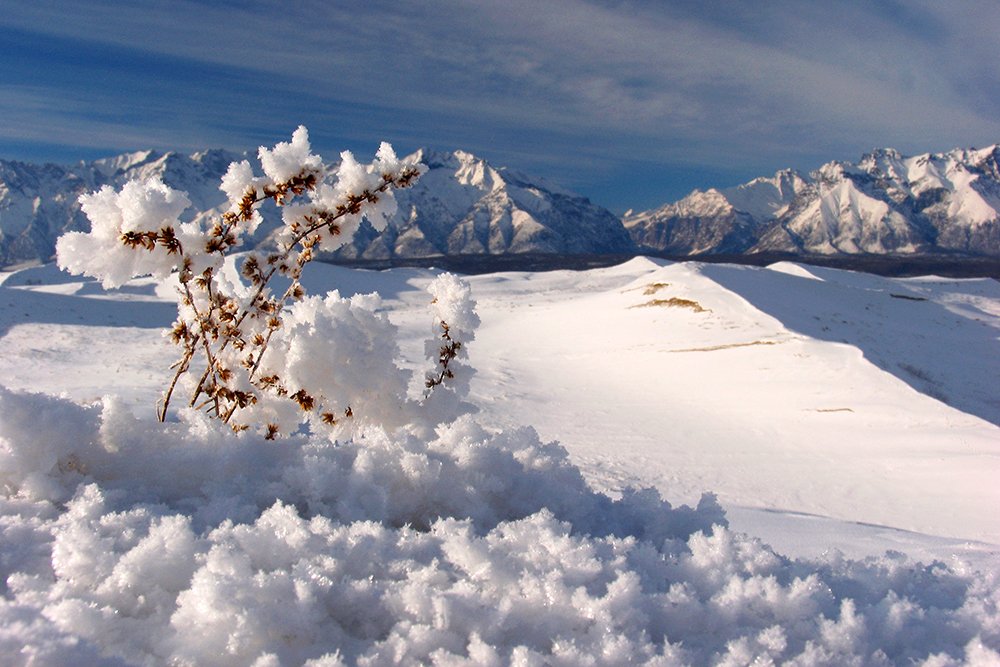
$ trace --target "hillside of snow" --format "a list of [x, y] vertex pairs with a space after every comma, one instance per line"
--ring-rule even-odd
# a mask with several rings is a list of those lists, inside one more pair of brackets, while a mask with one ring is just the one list
[[[372, 429], [344, 441], [301, 435], [278, 441], [232, 432], [190, 411], [160, 425], [153, 412], [176, 352], [160, 332], [175, 316], [172, 296], [151, 279], [137, 279], [114, 291], [46, 265], [0, 275], [0, 583], [0, 653], [10, 665], [471, 665], [995, 665], [1000, 663], [1000, 403], [1000, 284], [991, 279], [887, 278], [788, 263], [762, 268], [636, 259], [616, 267], [579, 272], [495, 273], [468, 277], [482, 323], [470, 348], [472, 414], [429, 433]], [[363, 271], [313, 263], [302, 279], [311, 294], [380, 292], [382, 310], [397, 328], [405, 365], [422, 368], [432, 270]]]

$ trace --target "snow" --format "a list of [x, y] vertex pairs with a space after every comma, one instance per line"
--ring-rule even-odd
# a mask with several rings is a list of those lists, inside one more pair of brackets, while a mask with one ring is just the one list
[[[994, 379], [997, 373], [997, 319], [982, 312], [958, 314], [935, 304], [891, 296], [932, 294], [946, 302], [968, 296], [995, 303], [1000, 294], [994, 281], [919, 283], [810, 268], [823, 282], [768, 270], [714, 265], [674, 264], [644, 271], [638, 279], [613, 273], [589, 272], [592, 281], [602, 277], [600, 289], [574, 288], [579, 279], [570, 273], [562, 287], [574, 297], [550, 301], [540, 286], [516, 308], [504, 285], [496, 303], [479, 291], [480, 304], [491, 304], [502, 315], [485, 316], [477, 353], [498, 355], [476, 366], [498, 367], [518, 381], [514, 395], [505, 397], [502, 411], [517, 414], [523, 409], [544, 437], [555, 437], [592, 461], [584, 469], [646, 469], [672, 500], [705, 488], [717, 492], [725, 503], [795, 511], [996, 543], [998, 525], [980, 509], [1000, 502], [994, 486], [998, 409]], [[691, 299], [707, 310], [701, 314], [685, 308], [633, 308], [651, 299]], [[947, 491], [949, 510], [938, 504], [937, 479]], [[651, 285], [665, 285], [650, 297], [643, 293]], [[962, 412], [942, 403], [940, 397], [961, 407]], [[968, 532], [954, 532], [969, 519]], [[607, 454], [608, 442], [615, 442], [614, 455]], [[559, 396], [559, 402], [544, 400], [546, 394]], [[891, 464], [878, 462], [891, 451]], [[911, 484], [917, 474], [927, 485]], [[824, 479], [810, 472], [825, 469]]]
[[749, 182], [721, 191], [725, 198], [735, 209], [746, 212], [759, 221], [766, 221], [780, 216], [801, 192], [808, 187], [808, 182], [793, 170], [778, 171], [772, 178], [756, 178]]
[[389, 221], [392, 229], [377, 239], [350, 250], [368, 258], [384, 257], [390, 252], [399, 256], [429, 256], [439, 254], [495, 254], [505, 252], [562, 252], [566, 253], [615, 252], [630, 249], [631, 243], [616, 217], [580, 196], [559, 188], [544, 180], [505, 168], [495, 168], [486, 161], [464, 151], [440, 152], [420, 150], [405, 159], [427, 165], [428, 169], [414, 186], [397, 192], [399, 212]]
[[[194, 224], [181, 224], [179, 217], [191, 204], [186, 194], [171, 188], [158, 179], [129, 181], [119, 192], [107, 185], [96, 192], [80, 196], [81, 208], [91, 220], [90, 232], [68, 232], [57, 241], [57, 252], [60, 258], [60, 268], [79, 274], [100, 278], [104, 287], [118, 287], [134, 276], [152, 271], [155, 277], [165, 278], [179, 265], [180, 255], [160, 245], [151, 248], [148, 257], [136, 253], [133, 249], [118, 241], [124, 233], [140, 233], [150, 230], [157, 232], [166, 229], [177, 230], [177, 237], [182, 246], [193, 247], [204, 243], [203, 236]], [[155, 257], [155, 266], [149, 261]]]
[[953, 168], [950, 174], [954, 189], [959, 196], [954, 197], [949, 205], [948, 212], [949, 216], [959, 220], [966, 221], [969, 226], [974, 227], [996, 219], [1000, 204], [1000, 198], [993, 196], [989, 202], [976, 187], [979, 176], [971, 174], [959, 164]]
[[896, 210], [890, 208], [886, 202], [872, 197], [862, 191], [849, 179], [839, 179], [831, 187], [823, 183], [819, 183], [817, 198], [783, 225], [806, 247], [821, 254], [849, 253], [854, 254], [865, 252], [884, 254], [891, 252], [908, 253], [917, 251], [913, 241], [917, 235], [910, 222]]
[[974, 228], [996, 219], [1000, 205], [1000, 200], [988, 194], [991, 184], [982, 182], [980, 175], [970, 171], [970, 167], [977, 168], [992, 154], [994, 147], [971, 151], [958, 150], [943, 154], [926, 154], [905, 158], [891, 149], [878, 152], [863, 159], [862, 166], [868, 171], [884, 175], [890, 179], [894, 188], [915, 198], [924, 192], [939, 189], [945, 189], [954, 193], [950, 200], [947, 213], [950, 220], [967, 228]]
[[748, 214], [760, 224], [784, 214], [791, 203], [809, 187], [809, 182], [798, 173], [790, 170], [778, 171], [772, 178], [756, 178], [747, 183], [720, 190], [711, 187], [705, 191], [695, 190], [681, 200], [650, 211], [641, 212], [627, 211], [621, 219], [627, 228], [639, 227], [661, 218], [676, 216], [681, 217], [705, 217], [730, 215], [734, 210]]
[[150, 150], [127, 153], [112, 157], [96, 160], [93, 164], [102, 175], [106, 178], [112, 178], [117, 174], [154, 161], [160, 160], [163, 156], [155, 151]]
[[303, 126], [299, 126], [293, 134], [291, 142], [280, 142], [272, 149], [261, 146], [258, 152], [258, 156], [265, 175], [275, 183], [281, 183], [287, 181], [303, 172], [318, 171], [322, 166], [322, 161], [319, 156], [312, 154], [307, 129]]
[[[7, 665], [594, 664], [997, 665], [1000, 661], [1000, 532], [996, 519], [1000, 465], [1000, 287], [994, 280], [892, 279], [786, 263], [762, 268], [637, 260], [603, 270], [473, 275], [463, 284], [429, 270], [362, 271], [312, 264], [302, 282], [315, 297], [301, 307], [390, 320], [397, 328], [404, 368], [424, 370], [426, 340], [439, 320], [466, 334], [473, 414], [429, 430], [369, 428], [339, 441], [304, 434], [274, 442], [249, 432], [237, 435], [194, 413], [157, 425], [152, 407], [174, 359], [159, 331], [174, 319], [173, 299], [150, 278], [134, 279], [115, 291], [42, 265], [0, 277], [0, 485], [0, 654]], [[341, 372], [335, 367], [302, 367], [295, 372]], [[428, 310], [432, 283], [439, 312]]]

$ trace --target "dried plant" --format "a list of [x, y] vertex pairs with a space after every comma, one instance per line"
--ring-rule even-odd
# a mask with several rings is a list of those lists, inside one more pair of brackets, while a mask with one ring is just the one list
[[[466, 357], [464, 344], [474, 340], [476, 328], [481, 324], [474, 310], [474, 305], [468, 284], [449, 274], [444, 274], [428, 288], [434, 298], [432, 302], [435, 318], [430, 337], [426, 342], [425, 351], [428, 357], [436, 360], [435, 368], [427, 373], [425, 379], [425, 386], [428, 395], [435, 389], [456, 378], [456, 372], [461, 366], [461, 359]], [[466, 369], [463, 380], [468, 380], [472, 369]]]
[[[388, 144], [383, 144], [371, 165], [361, 165], [346, 151], [335, 170], [311, 153], [305, 128], [299, 127], [289, 143], [280, 143], [273, 149], [260, 148], [259, 156], [265, 176], [255, 176], [248, 161], [233, 163], [221, 181], [231, 206], [208, 228], [178, 221], [180, 213], [190, 204], [186, 196], [156, 180], [128, 183], [119, 194], [107, 187], [80, 200], [93, 225], [90, 233], [69, 233], [56, 246], [60, 267], [99, 278], [110, 288], [136, 275], [174, 276], [178, 288], [178, 316], [167, 335], [182, 350], [156, 414], [165, 421], [174, 395], [184, 379], [190, 376], [188, 406], [205, 411], [240, 431], [254, 425], [270, 439], [313, 415], [319, 423], [334, 426], [354, 416], [356, 407], [345, 401], [344, 392], [296, 383], [300, 374], [289, 373], [280, 353], [268, 354], [279, 337], [286, 353], [301, 343], [285, 332], [291, 306], [301, 304], [294, 318], [326, 318], [352, 322], [362, 337], [384, 339], [388, 324], [363, 300], [343, 300], [335, 293], [323, 300], [308, 297], [300, 281], [304, 267], [321, 252], [334, 250], [350, 240], [364, 216], [378, 229], [396, 209], [392, 191], [412, 185], [425, 168], [398, 160]], [[261, 223], [259, 207], [268, 202], [284, 210], [274, 252], [248, 252], [239, 264], [225, 261]], [[443, 340], [434, 382], [428, 381], [429, 390], [455, 375], [450, 365], [461, 349], [462, 341], [452, 338], [450, 324], [440, 319]], [[270, 291], [274, 276], [284, 277], [289, 283], [279, 294]], [[457, 292], [467, 303], [456, 312], [472, 311], [468, 290]], [[372, 373], [392, 374], [393, 368], [374, 368]], [[405, 401], [405, 390], [393, 390], [398, 401]], [[292, 405], [301, 414], [290, 416], [286, 406]], [[265, 399], [271, 402], [267, 409], [258, 408]]]

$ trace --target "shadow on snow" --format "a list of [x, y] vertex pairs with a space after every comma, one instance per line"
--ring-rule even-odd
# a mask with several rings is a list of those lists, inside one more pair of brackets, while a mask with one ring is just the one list
[[861, 350], [867, 360], [919, 391], [960, 410], [1000, 426], [1000, 394], [997, 390], [997, 380], [1000, 376], [1000, 331], [987, 321], [996, 317], [976, 308], [977, 297], [1000, 301], [1000, 284], [990, 279], [961, 280], [925, 278], [900, 280], [810, 266], [794, 275], [779, 270], [742, 266], [713, 264], [700, 267], [703, 274], [779, 321], [787, 328], [816, 339], [851, 345]]

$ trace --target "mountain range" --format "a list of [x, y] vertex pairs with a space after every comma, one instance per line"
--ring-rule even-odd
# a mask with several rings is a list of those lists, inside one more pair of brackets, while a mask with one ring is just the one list
[[[397, 193], [398, 212], [381, 233], [366, 225], [333, 259], [383, 259], [467, 255], [650, 253], [672, 255], [786, 253], [803, 255], [922, 254], [953, 253], [1000, 256], [1000, 145], [907, 157], [891, 149], [874, 150], [856, 163], [831, 162], [808, 174], [785, 170], [730, 188], [697, 190], [680, 200], [655, 209], [619, 217], [579, 195], [540, 178], [494, 165], [469, 153], [421, 150], [411, 156], [430, 167], [414, 188]], [[109, 183], [118, 188], [130, 179], [158, 176], [170, 186], [188, 192], [196, 216], [217, 216], [225, 198], [217, 186], [229, 163], [246, 156], [218, 149], [189, 154], [143, 151], [71, 166], [40, 165], [0, 160], [0, 266], [52, 258], [55, 239], [65, 231], [86, 229], [89, 224], [76, 201], [80, 195]], [[265, 214], [266, 223], [254, 241], [263, 242], [278, 223], [277, 216]]]
[[920, 254], [946, 252], [1000, 256], [1000, 145], [981, 149], [958, 149], [948, 152], [907, 157], [892, 149], [879, 149], [865, 155], [857, 163], [833, 161], [808, 174], [787, 170], [728, 189], [697, 190], [680, 200], [650, 211], [625, 214], [623, 222], [640, 249], [672, 254], [777, 252], [816, 255], [857, 254]]

